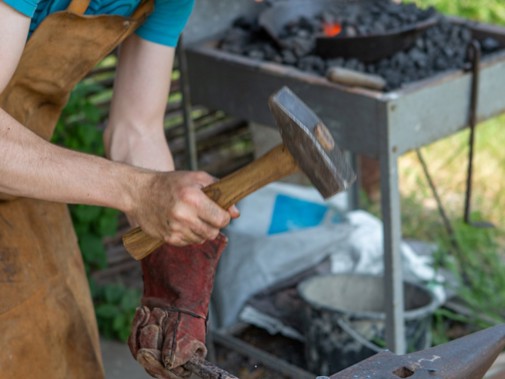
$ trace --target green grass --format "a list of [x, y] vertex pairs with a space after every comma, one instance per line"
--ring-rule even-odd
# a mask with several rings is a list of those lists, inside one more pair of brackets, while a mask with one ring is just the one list
[[[478, 125], [476, 132], [476, 138], [474, 152], [474, 160], [473, 185], [471, 209], [480, 213], [486, 219], [500, 227], [505, 226], [505, 150], [502, 145], [505, 140], [505, 115]], [[462, 217], [464, 206], [468, 157], [468, 129], [457, 134], [426, 147], [422, 151], [438, 191], [451, 218]], [[415, 152], [411, 152], [401, 157], [399, 161], [401, 182], [400, 186], [402, 195], [412, 202], [423, 204], [427, 210], [436, 210], [436, 204], [423, 173]]]

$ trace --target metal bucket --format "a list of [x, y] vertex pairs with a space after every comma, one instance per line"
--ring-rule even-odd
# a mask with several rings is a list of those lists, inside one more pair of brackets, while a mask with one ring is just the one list
[[[331, 274], [312, 277], [299, 284], [298, 291], [305, 304], [304, 311], [305, 354], [309, 371], [323, 375], [330, 375], [367, 358], [384, 349], [385, 327], [384, 294], [383, 278], [378, 276], [355, 274]], [[409, 351], [423, 350], [431, 345], [431, 317], [438, 304], [430, 291], [419, 285], [404, 281], [405, 315], [406, 338]]]

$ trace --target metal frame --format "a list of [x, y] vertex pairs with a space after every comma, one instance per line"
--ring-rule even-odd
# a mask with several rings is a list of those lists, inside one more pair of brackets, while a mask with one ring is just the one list
[[[237, 117], [261, 124], [275, 126], [267, 104], [268, 97], [283, 86], [287, 86], [312, 108], [330, 129], [340, 147], [356, 154], [365, 154], [379, 159], [381, 172], [381, 203], [384, 228], [384, 253], [386, 308], [386, 342], [389, 349], [401, 355], [406, 349], [404, 328], [403, 293], [400, 247], [401, 241], [401, 216], [398, 174], [398, 159], [402, 154], [429, 144], [458, 132], [467, 126], [471, 84], [471, 73], [460, 71], [448, 72], [409, 86], [402, 90], [385, 93], [356, 88], [352, 89], [328, 82], [326, 79], [275, 63], [260, 62], [227, 53], [216, 49], [213, 40], [205, 43], [199, 38], [193, 38], [194, 43], [187, 47], [186, 53], [193, 103], [224, 111]], [[505, 112], [505, 53], [499, 53], [484, 59], [481, 64], [481, 75], [479, 97], [477, 119], [481, 121]], [[472, 23], [480, 32], [494, 35], [504, 41], [505, 29]], [[240, 9], [243, 0], [231, 0], [233, 12], [226, 13], [227, 19], [219, 25], [224, 31]], [[203, 21], [197, 11], [196, 20]], [[222, 0], [221, 3], [229, 3], [230, 0]], [[252, 2], [246, 1], [249, 8]]]

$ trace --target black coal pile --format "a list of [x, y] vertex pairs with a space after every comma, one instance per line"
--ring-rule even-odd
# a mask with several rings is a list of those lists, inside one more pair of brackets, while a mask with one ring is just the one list
[[[236, 20], [220, 42], [219, 47], [225, 51], [249, 57], [256, 60], [269, 61], [291, 66], [310, 73], [325, 76], [330, 67], [341, 67], [361, 72], [379, 75], [387, 81], [386, 91], [397, 89], [406, 84], [426, 78], [447, 70], [464, 68], [468, 60], [468, 46], [472, 39], [472, 32], [468, 27], [451, 23], [444, 15], [438, 14], [439, 21], [433, 26], [420, 35], [410, 47], [391, 56], [372, 63], [366, 63], [354, 58], [326, 58], [316, 55], [313, 41], [321, 32], [321, 23], [338, 22], [342, 27], [342, 34], [368, 34], [404, 26], [409, 23], [419, 21], [436, 13], [432, 8], [423, 11], [412, 4], [396, 4], [386, 0], [381, 0], [361, 15], [353, 8], [344, 13], [349, 19], [345, 20], [342, 14], [338, 15], [331, 12], [322, 14], [314, 19], [303, 17], [285, 26], [282, 37], [287, 39], [298, 38], [305, 38], [308, 42], [304, 44], [278, 44], [259, 24], [258, 19], [243, 17]], [[496, 40], [488, 39], [481, 43], [484, 55], [497, 50], [501, 47]]]
[[359, 6], [362, 3], [343, 5], [337, 6], [321, 14], [321, 20], [324, 25], [335, 23], [342, 25], [342, 30], [340, 36], [344, 37], [348, 36], [365, 35], [388, 32], [403, 28], [432, 17], [436, 12], [432, 6], [426, 9], [419, 8], [414, 4], [400, 4], [389, 1], [372, 1], [371, 3]]
[[[385, 0], [364, 1], [337, 3], [311, 18], [305, 17], [299, 17], [283, 26], [280, 37], [286, 39], [306, 35], [310, 36], [319, 35], [334, 35], [339, 34], [337, 38], [369, 35], [389, 32], [409, 27], [413, 24], [426, 20], [436, 13], [433, 7], [425, 9], [418, 8], [415, 4], [400, 4]], [[331, 30], [335, 25], [339, 26], [338, 30]]]

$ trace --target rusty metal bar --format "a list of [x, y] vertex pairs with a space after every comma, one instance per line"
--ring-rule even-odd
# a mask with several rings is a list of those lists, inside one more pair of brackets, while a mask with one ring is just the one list
[[480, 76], [481, 48], [480, 43], [476, 40], [472, 40], [469, 51], [471, 56], [472, 72], [471, 92], [469, 118], [469, 126], [470, 130], [469, 137], [469, 147], [467, 173], [466, 190], [464, 208], [464, 216], [463, 218], [465, 223], [477, 227], [493, 227], [494, 225], [489, 222], [484, 221], [474, 222], [470, 221], [472, 191], [473, 171], [473, 166], [475, 143], [475, 134], [478, 120], [477, 117]]
[[201, 361], [191, 360], [184, 365], [184, 367], [192, 372], [193, 374], [198, 376], [203, 379], [238, 379], [237, 377], [220, 368], [205, 360]]
[[464, 220], [468, 225], [470, 222], [470, 208], [472, 189], [473, 167], [473, 162], [475, 138], [475, 130], [477, 123], [478, 94], [480, 67], [479, 68], [481, 54], [479, 41], [473, 41], [470, 46], [471, 59], [472, 63], [472, 75], [471, 94], [469, 118], [469, 126], [470, 130], [469, 141], [469, 150], [467, 174], [465, 203], [464, 212]]

